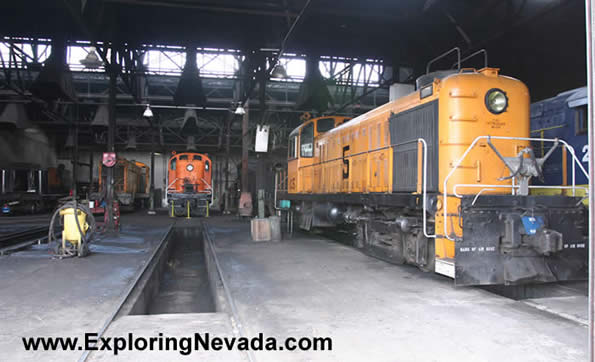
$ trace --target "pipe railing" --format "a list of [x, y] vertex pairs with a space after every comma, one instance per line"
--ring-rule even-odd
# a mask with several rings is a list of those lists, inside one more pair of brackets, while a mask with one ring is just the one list
[[[576, 166], [577, 164], [587, 179], [589, 180], [589, 175], [576, 156], [574, 148], [565, 141], [560, 139], [533, 138], [519, 137], [491, 136], [477, 136], [474, 140], [455, 164], [449, 173], [445, 178], [443, 182], [443, 209], [444, 225], [443, 229], [444, 235], [448, 240], [456, 240], [450, 236], [448, 232], [448, 226], [446, 221], [448, 217], [448, 181], [454, 173], [460, 166], [470, 152], [477, 144], [480, 140], [485, 139], [515, 140], [520, 141], [549, 142], [555, 143], [556, 142], [562, 143], [570, 153], [573, 159], [572, 170], [572, 186], [529, 186], [529, 188], [573, 189], [573, 196], [575, 196], [575, 192], [577, 188], [585, 188], [576, 186]], [[453, 194], [457, 197], [462, 197], [456, 193], [456, 187], [465, 187], [500, 188], [510, 188], [513, 192], [521, 185], [496, 185], [474, 184], [462, 185], [464, 184], [458, 184], [453, 187]]]
[[417, 140], [423, 147], [423, 165], [422, 182], [423, 186], [422, 197], [423, 208], [422, 206], [423, 220], [423, 232], [425, 237], [430, 238], [435, 238], [437, 234], [429, 235], [427, 231], [427, 147], [428, 149], [427, 142], [422, 137]]

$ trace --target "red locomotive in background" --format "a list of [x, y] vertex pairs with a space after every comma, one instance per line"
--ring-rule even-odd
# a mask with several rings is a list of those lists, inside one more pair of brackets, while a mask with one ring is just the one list
[[172, 216], [208, 216], [209, 205], [212, 200], [212, 160], [205, 154], [189, 152], [176, 154], [172, 151], [172, 156], [168, 162], [168, 180], [167, 195], [168, 203]]

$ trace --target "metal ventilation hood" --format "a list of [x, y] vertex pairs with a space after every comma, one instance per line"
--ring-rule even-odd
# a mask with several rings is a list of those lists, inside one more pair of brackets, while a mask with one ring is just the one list
[[319, 68], [319, 61], [318, 57], [308, 57], [306, 65], [306, 73], [302, 84], [301, 84], [296, 103], [298, 109], [307, 110], [315, 110], [322, 113], [328, 109], [328, 104], [333, 102], [328, 88], [327, 83], [321, 74]]
[[186, 60], [174, 97], [174, 104], [181, 106], [191, 105], [198, 106], [204, 106], [206, 103], [206, 98], [203, 91], [202, 83], [197, 65], [196, 56], [197, 58], [197, 52], [195, 47], [189, 46], [186, 52]]
[[77, 97], [74, 87], [72, 74], [66, 62], [66, 55], [67, 49], [66, 42], [62, 39], [54, 39], [52, 42], [52, 52], [50, 56], [45, 62], [37, 78], [30, 87], [30, 91], [39, 98], [49, 101], [60, 99], [75, 101]]

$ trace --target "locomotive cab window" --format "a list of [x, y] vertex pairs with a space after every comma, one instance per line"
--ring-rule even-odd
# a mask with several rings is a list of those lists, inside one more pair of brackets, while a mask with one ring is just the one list
[[188, 155], [182, 155], [178, 158], [181, 160], [188, 160]]
[[289, 159], [293, 159], [296, 158], [297, 154], [296, 150], [297, 136], [292, 136], [294, 137], [290, 137], [288, 145], [288, 157]]
[[318, 133], [322, 133], [326, 132], [330, 130], [334, 127], [335, 120], [332, 118], [324, 118], [318, 120], [316, 129]]
[[300, 143], [300, 156], [308, 158], [313, 157], [313, 146], [314, 130], [314, 126], [312, 122], [303, 128], [301, 132]]
[[193, 160], [196, 160], [201, 161], [202, 159], [203, 158], [199, 155], [194, 155], [193, 158]]
[[177, 159], [175, 158], [174, 157], [171, 161], [171, 162], [170, 166], [171, 170], [176, 170], [176, 165]]
[[582, 135], [587, 133], [588, 127], [587, 105], [583, 105], [575, 108], [575, 113], [576, 135]]

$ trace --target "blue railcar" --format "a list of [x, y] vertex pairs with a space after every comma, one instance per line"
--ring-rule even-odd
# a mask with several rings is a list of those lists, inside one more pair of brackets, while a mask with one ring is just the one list
[[[531, 138], [559, 138], [569, 143], [574, 149], [578, 159], [586, 170], [588, 170], [588, 155], [587, 150], [588, 146], [587, 131], [588, 122], [587, 101], [587, 87], [582, 87], [561, 93], [554, 97], [533, 103], [531, 107]], [[563, 185], [563, 171], [562, 152], [554, 152], [544, 165], [543, 173], [545, 185]], [[542, 157], [552, 144], [537, 142], [533, 145], [537, 157]], [[567, 185], [572, 185], [572, 158], [568, 152], [567, 159], [566, 181]], [[576, 185], [588, 185], [588, 180], [580, 169], [576, 166]]]

